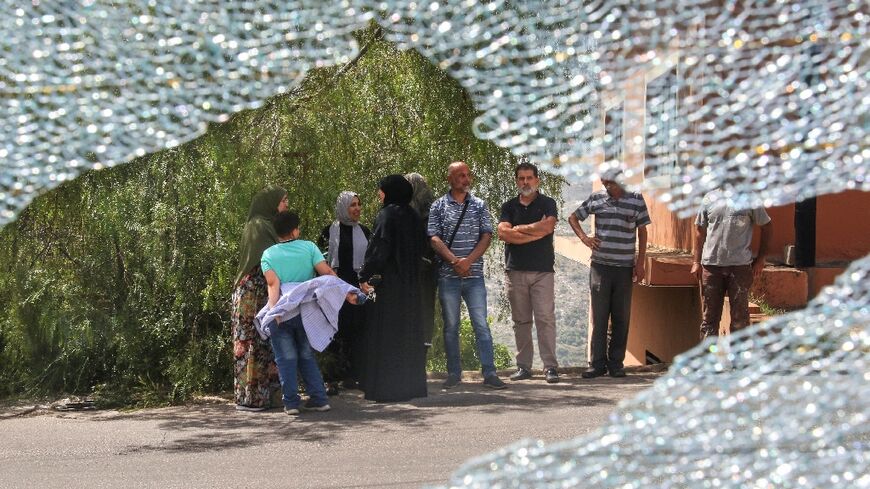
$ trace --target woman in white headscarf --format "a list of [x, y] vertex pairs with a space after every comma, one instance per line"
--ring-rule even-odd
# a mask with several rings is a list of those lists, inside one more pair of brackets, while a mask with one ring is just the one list
[[[356, 192], [344, 191], [338, 195], [335, 208], [336, 220], [324, 228], [318, 241], [319, 247], [327, 252], [327, 260], [340, 279], [355, 286], [359, 284], [358, 273], [362, 266], [371, 231], [359, 222], [361, 213], [361, 202]], [[338, 393], [338, 382], [342, 380], [346, 388], [356, 388], [362, 377], [364, 348], [363, 343], [363, 330], [365, 323], [364, 308], [346, 303], [339, 313], [339, 330], [326, 352], [320, 359], [325, 381], [329, 384], [329, 394]]]

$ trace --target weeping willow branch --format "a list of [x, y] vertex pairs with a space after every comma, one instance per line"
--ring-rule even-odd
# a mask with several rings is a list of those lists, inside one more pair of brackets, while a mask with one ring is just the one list
[[[373, 44], [383, 39], [383, 31], [381, 27], [377, 26], [371, 39], [363, 45], [355, 56], [336, 71], [329, 81], [314, 91], [306, 93], [302, 85], [298, 86], [279, 96], [269, 99], [264, 106], [260, 109], [252, 123], [252, 127], [259, 127], [264, 123], [264, 118], [273, 113], [277, 104], [284, 101], [293, 101], [282, 111], [282, 115], [286, 116], [291, 114], [310, 101], [337, 84], [344, 74], [357, 65]], [[246, 156], [250, 157], [261, 145], [265, 130], [254, 141], [250, 147]], [[277, 131], [272, 133], [273, 137], [273, 144], [276, 139]]]

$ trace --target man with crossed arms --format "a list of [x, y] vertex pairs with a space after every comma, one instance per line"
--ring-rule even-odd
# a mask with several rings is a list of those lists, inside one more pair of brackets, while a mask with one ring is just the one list
[[538, 346], [544, 369], [545, 380], [549, 383], [557, 383], [559, 379], [557, 369], [554, 288], [554, 264], [555, 260], [553, 235], [557, 219], [557, 208], [555, 200], [539, 192], [539, 180], [537, 166], [523, 161], [515, 169], [515, 180], [520, 192], [518, 196], [502, 204], [498, 230], [499, 238], [505, 242], [506, 289], [511, 308], [517, 351], [516, 355], [517, 371], [509, 377], [513, 382], [532, 378], [531, 370], [534, 348], [531, 333], [533, 321], [537, 331]]

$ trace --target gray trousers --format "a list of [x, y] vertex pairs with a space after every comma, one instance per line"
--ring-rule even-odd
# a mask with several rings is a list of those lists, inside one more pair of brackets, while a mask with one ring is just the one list
[[517, 350], [516, 357], [517, 366], [527, 369], [531, 369], [534, 352], [532, 328], [534, 322], [537, 334], [539, 353], [545, 369], [558, 367], [556, 355], [556, 329], [554, 295], [554, 273], [526, 271], [506, 270], [506, 289], [511, 308]]
[[[604, 265], [593, 262], [590, 267], [590, 282], [592, 319], [593, 324], [591, 342], [591, 368], [614, 371], [623, 368], [628, 336], [633, 282], [633, 267], [620, 267]], [[608, 325], [610, 324], [611, 334], [608, 342]]]

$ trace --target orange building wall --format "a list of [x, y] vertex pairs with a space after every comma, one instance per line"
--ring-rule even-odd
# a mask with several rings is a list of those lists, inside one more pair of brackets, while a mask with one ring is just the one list
[[821, 262], [853, 260], [863, 257], [870, 252], [870, 192], [852, 191], [837, 194], [820, 196], [817, 200], [817, 260]]
[[647, 228], [648, 234], [648, 243], [654, 246], [671, 249], [676, 249], [688, 251], [692, 250], [692, 236], [694, 225], [694, 218], [680, 218], [673, 212], [668, 209], [666, 204], [658, 201], [653, 194], [643, 193], [645, 199], [652, 224]]
[[[784, 259], [784, 250], [786, 245], [793, 245], [795, 241], [794, 220], [795, 207], [793, 203], [788, 205], [772, 207], [766, 209], [771, 218], [771, 222], [773, 229], [771, 240], [768, 247], [768, 258], [781, 263]], [[760, 242], [760, 233], [756, 232], [753, 236], [753, 251], [757, 250]]]
[[[625, 362], [626, 366], [645, 365], [647, 350], [664, 362], [671, 362], [675, 356], [692, 348], [699, 342], [699, 330], [701, 318], [700, 296], [697, 287], [649, 287], [635, 284], [633, 288], [629, 334]], [[591, 335], [591, 323], [589, 330]]]
[[[870, 252], [870, 192], [846, 191], [841, 193], [818, 196], [817, 201], [816, 232], [816, 259], [818, 263], [851, 261], [862, 257]], [[795, 204], [767, 208], [772, 219], [774, 230], [768, 256], [782, 259], [784, 246], [793, 245], [795, 240], [794, 225]], [[756, 248], [758, 238], [753, 241]]]
[[[863, 257], [870, 251], [870, 192], [848, 191], [840, 193], [817, 197], [817, 215], [816, 222], [817, 232], [816, 253], [818, 263], [850, 261]], [[650, 194], [645, 194], [652, 224], [648, 229], [650, 244], [671, 249], [680, 249], [688, 251], [692, 249], [693, 217], [681, 219], [664, 204]], [[772, 220], [773, 232], [768, 251], [768, 259], [782, 261], [785, 246], [794, 244], [795, 239], [794, 224], [795, 204], [767, 208]], [[755, 232], [752, 249], [758, 250], [760, 233]]]

